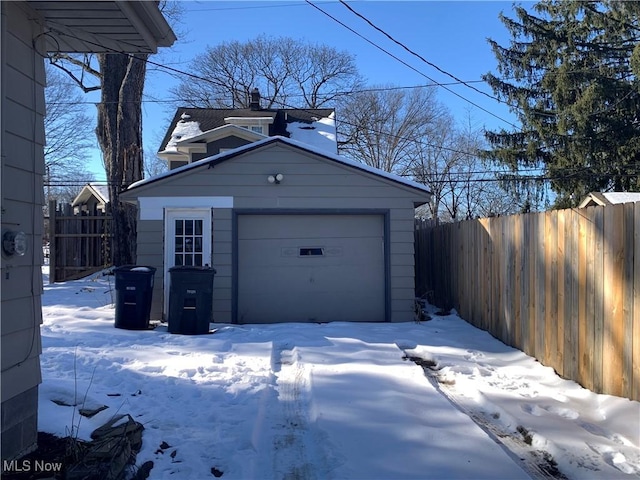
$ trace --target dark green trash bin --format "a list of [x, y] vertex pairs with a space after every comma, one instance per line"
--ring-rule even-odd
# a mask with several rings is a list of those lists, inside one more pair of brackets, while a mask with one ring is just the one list
[[210, 323], [212, 319], [212, 307], [213, 281], [216, 271], [213, 267], [182, 266], [176, 266], [169, 269], [170, 277], [168, 328], [170, 333], [187, 334], [193, 335], [209, 333]]
[[152, 294], [156, 267], [129, 265], [114, 268], [116, 293], [115, 300], [115, 327], [124, 329], [137, 330], [149, 329], [149, 324]]

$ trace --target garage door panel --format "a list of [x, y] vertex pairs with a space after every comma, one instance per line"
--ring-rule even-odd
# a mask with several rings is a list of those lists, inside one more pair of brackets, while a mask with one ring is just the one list
[[369, 236], [373, 231], [382, 235], [381, 225], [382, 217], [378, 215], [241, 215], [238, 219], [239, 229], [243, 230], [242, 239], [248, 240], [255, 239], [259, 240], [268, 239], [302, 239], [325, 238], [334, 234], [339, 230], [341, 238], [358, 238]]
[[[241, 215], [238, 219], [238, 321], [242, 323], [356, 321], [383, 321], [385, 309], [383, 217], [376, 215], [313, 215], [309, 216], [291, 215]], [[266, 238], [260, 238], [261, 232]]]

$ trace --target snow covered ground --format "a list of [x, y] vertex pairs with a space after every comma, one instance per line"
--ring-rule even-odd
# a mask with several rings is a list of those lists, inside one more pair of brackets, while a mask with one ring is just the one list
[[[452, 314], [421, 323], [387, 324], [319, 324], [215, 325], [215, 334], [187, 336], [169, 334], [165, 324], [147, 332], [114, 329], [113, 277], [96, 275], [88, 279], [52, 285], [45, 278], [42, 371], [39, 430], [64, 436], [72, 432], [83, 438], [117, 414], [128, 413], [144, 425], [143, 446], [136, 463], [153, 460], [152, 479], [203, 479], [221, 475], [225, 479], [438, 479], [557, 478], [586, 479], [640, 478], [640, 403], [617, 397], [596, 394], [560, 377], [528, 356], [505, 345]], [[90, 419], [80, 417], [77, 408], [110, 407]], [[57, 403], [78, 404], [74, 408]]]

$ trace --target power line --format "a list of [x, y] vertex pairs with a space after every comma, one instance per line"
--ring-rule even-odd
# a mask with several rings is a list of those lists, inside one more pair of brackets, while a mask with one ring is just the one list
[[[442, 85], [453, 85], [460, 84], [460, 82], [452, 82], [448, 83], [444, 83], [439, 85], [435, 84], [429, 84], [409, 86], [380, 87], [346, 91], [341, 91], [335, 92], [335, 95], [344, 95], [346, 96], [351, 94], [383, 92], [391, 91], [417, 89], [435, 87]], [[168, 99], [164, 100], [160, 99], [151, 99], [147, 100], [143, 100], [139, 103], [163, 104], [161, 103], [174, 104], [180, 102], [195, 103], [198, 99]], [[115, 101], [111, 102], [91, 101], [83, 101], [79, 102], [49, 102], [48, 105], [76, 105], [80, 104], [93, 105], [97, 105], [103, 103], [128, 103]], [[304, 94], [292, 94], [287, 97], [296, 98], [303, 98]], [[472, 80], [465, 82], [469, 83], [482, 83], [482, 80]], [[207, 79], [199, 77], [202, 81]]]
[[[168, 67], [152, 61], [147, 58], [142, 61], [155, 65], [162, 68], [165, 68], [177, 73], [186, 75], [193, 78], [209, 83], [213, 83], [210, 79], [176, 69], [172, 67]], [[421, 141], [416, 141], [419, 143], [428, 146], [465, 155], [475, 155], [475, 152], [467, 152], [425, 142]], [[110, 50], [114, 53], [125, 55], [132, 58], [135, 55], [121, 51], [93, 42], [85, 40], [88, 43]], [[313, 113], [309, 109], [294, 107], [283, 102], [279, 102], [280, 105], [287, 108], [292, 108]], [[378, 132], [371, 130], [371, 132], [385, 135], [399, 139], [407, 139], [402, 137], [384, 132]], [[61, 35], [66, 36], [70, 36], [73, 38], [79, 39], [79, 38], [56, 30], [52, 30]], [[351, 123], [342, 121], [342, 123], [350, 126], [359, 127], [359, 126]], [[435, 83], [438, 82], [423, 74], [428, 79]], [[312, 6], [316, 7], [309, 2]], [[487, 111], [487, 113], [492, 113]]]
[[[179, 74], [188, 76], [205, 82], [212, 83], [212, 81], [206, 78], [186, 72], [154, 62], [147, 58], [142, 61], [152, 64], [161, 68], [164, 68]], [[402, 63], [413, 69], [412, 67], [385, 50], [363, 37], [352, 29], [319, 8], [308, 0], [304, 0], [310, 5], [317, 9], [365, 40], [381, 50], [395, 58]], [[468, 152], [450, 148], [444, 146], [422, 141], [416, 140], [417, 143], [427, 146], [464, 155], [472, 156], [476, 156], [478, 152]], [[115, 53], [132, 57], [135, 55], [120, 51], [88, 40], [80, 39], [88, 43], [109, 50]], [[519, 178], [518, 181], [531, 179], [532, 180], [538, 179], [539, 180], [555, 180], [569, 177], [561, 176], [560, 177], [548, 178], [537, 177]], [[295, 107], [282, 102], [279, 102], [283, 107], [292, 108], [305, 111], [312, 111], [308, 109]], [[371, 130], [371, 132], [390, 136], [399, 139], [408, 139], [395, 135], [389, 134], [385, 132], [378, 132]], [[60, 35], [67, 36], [78, 39], [80, 38], [62, 32], [51, 29]], [[424, 76], [438, 86], [443, 86], [440, 84], [426, 75], [416, 70], [419, 73]], [[443, 87], [452, 93], [469, 102], [473, 105], [475, 104], [445, 87]], [[615, 176], [637, 176], [637, 174], [620, 174]], [[342, 121], [343, 124], [358, 127], [358, 125]], [[480, 108], [486, 112], [501, 119], [494, 114], [478, 106]], [[585, 172], [588, 172], [590, 167], [583, 167]], [[484, 173], [496, 173], [493, 171], [488, 171]], [[407, 88], [419, 88], [419, 86], [414, 87], [406, 87]], [[515, 125], [511, 124], [513, 126], [517, 128]]]
[[362, 35], [327, 12], [323, 10], [309, 0], [304, 0], [310, 5], [339, 24], [367, 42], [376, 48], [382, 51], [415, 72], [431, 81], [435, 84], [443, 88], [447, 91], [484, 112], [517, 129], [520, 127], [481, 106], [445, 86], [417, 69], [387, 50]]
[[461, 84], [491, 99], [500, 103], [506, 103], [499, 99], [471, 85], [452, 74], [446, 71], [435, 64], [427, 60], [422, 56], [411, 49], [401, 42], [397, 40], [360, 13], [356, 11], [348, 4], [343, 0], [339, 0], [341, 4], [354, 14], [363, 20], [376, 30], [384, 35], [390, 40], [398, 45], [411, 54], [419, 59], [423, 62], [439, 71], [440, 72], [455, 80], [459, 84]]

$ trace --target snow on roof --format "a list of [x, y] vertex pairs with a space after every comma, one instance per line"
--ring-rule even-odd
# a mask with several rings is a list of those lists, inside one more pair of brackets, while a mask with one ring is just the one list
[[100, 185], [90, 184], [93, 189], [100, 195], [105, 202], [109, 202], [109, 190], [108, 186], [102, 185]]
[[199, 135], [203, 133], [200, 127], [199, 121], [187, 121], [191, 117], [183, 112], [180, 120], [177, 123], [166, 146], [165, 151], [177, 151], [176, 145], [179, 141]]
[[411, 180], [347, 158], [334, 153], [328, 152], [316, 146], [292, 139], [280, 136], [273, 136], [227, 151], [225, 151], [213, 156], [204, 158], [195, 162], [179, 167], [154, 177], [147, 178], [134, 183], [129, 186], [127, 191], [155, 181], [195, 168], [206, 165], [212, 162], [218, 163], [225, 160], [243, 153], [277, 141], [305, 150], [330, 159], [342, 164], [362, 170], [367, 172], [422, 191], [431, 195], [431, 192], [427, 186]]
[[639, 202], [640, 200], [640, 192], [591, 192], [580, 202], [579, 207], [582, 208], [594, 205], [601, 205], [599, 206]]
[[299, 122], [292, 122], [287, 125], [287, 131], [292, 139], [318, 148], [325, 152], [337, 153], [336, 129], [335, 120], [335, 113], [331, 113], [329, 117], [318, 119], [311, 123]]
[[640, 192], [606, 192], [601, 194], [611, 203], [616, 204], [634, 202], [640, 201]]
[[72, 206], [76, 206], [85, 203], [89, 199], [92, 194], [101, 202], [105, 204], [109, 202], [109, 191], [108, 186], [98, 185], [91, 183], [87, 183], [78, 194], [72, 202]]

